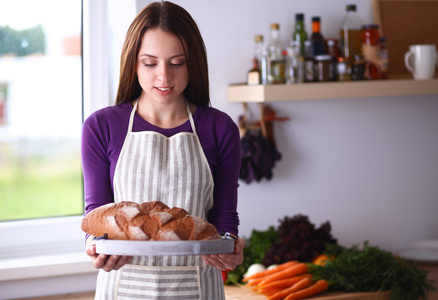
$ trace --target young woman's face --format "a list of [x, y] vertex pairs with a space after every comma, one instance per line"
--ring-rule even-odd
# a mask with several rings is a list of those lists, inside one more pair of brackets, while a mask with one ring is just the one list
[[184, 100], [183, 92], [188, 84], [189, 78], [183, 46], [177, 36], [171, 33], [158, 29], [150, 29], [145, 32], [143, 37], [138, 59], [137, 72], [139, 83], [143, 90], [141, 97], [160, 102], [161, 103], [167, 103], [174, 100]]

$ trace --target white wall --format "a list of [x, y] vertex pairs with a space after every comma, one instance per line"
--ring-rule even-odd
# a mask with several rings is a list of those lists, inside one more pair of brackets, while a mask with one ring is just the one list
[[[239, 211], [241, 219], [240, 234], [248, 237], [253, 229], [265, 230], [270, 225], [278, 225], [278, 219], [300, 213], [307, 215], [317, 226], [329, 219], [332, 225], [332, 232], [344, 246], [359, 243], [365, 240], [392, 251], [404, 249], [413, 241], [425, 238], [438, 238], [438, 111], [438, 95], [397, 97], [277, 102], [271, 104], [279, 115], [292, 118], [289, 122], [275, 125], [275, 133], [279, 150], [284, 156], [275, 167], [273, 180], [248, 185], [242, 182], [239, 191]], [[197, 22], [205, 41], [209, 58], [212, 104], [216, 107], [230, 114], [235, 121], [243, 111], [242, 105], [227, 102], [226, 92], [228, 84], [244, 82], [246, 71], [250, 68], [254, 34], [263, 34], [268, 38], [270, 22], [279, 22], [283, 40], [288, 43], [293, 29], [295, 12], [305, 12], [306, 30], [310, 30], [310, 18], [315, 15], [322, 16], [322, 32], [325, 37], [338, 37], [338, 28], [347, 4], [356, 2], [361, 19], [366, 23], [373, 23], [371, 0], [304, 0], [225, 0], [221, 1], [175, 0], [174, 2], [186, 8]]]

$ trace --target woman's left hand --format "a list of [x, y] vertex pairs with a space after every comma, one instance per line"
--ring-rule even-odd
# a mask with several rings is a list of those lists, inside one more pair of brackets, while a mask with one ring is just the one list
[[234, 253], [222, 254], [202, 255], [204, 262], [208, 265], [224, 271], [227, 270], [233, 270], [242, 263], [244, 258], [243, 254], [243, 250], [245, 245], [245, 240], [241, 238], [237, 239], [239, 240], [235, 240], [234, 249]]

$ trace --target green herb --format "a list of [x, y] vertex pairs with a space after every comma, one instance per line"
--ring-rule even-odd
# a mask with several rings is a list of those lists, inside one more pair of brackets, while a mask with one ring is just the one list
[[228, 272], [227, 284], [240, 283], [249, 266], [255, 263], [261, 263], [267, 250], [271, 247], [272, 243], [278, 240], [278, 234], [274, 227], [270, 226], [267, 231], [261, 231], [253, 230], [251, 235], [249, 239], [245, 239], [246, 244], [244, 250], [244, 261], [241, 265], [237, 266], [235, 270]]
[[348, 249], [337, 245], [327, 245], [326, 254], [335, 255], [335, 260], [327, 261], [324, 266], [316, 266], [309, 263], [309, 270], [316, 279], [325, 279], [329, 282], [331, 290], [354, 292], [391, 291], [391, 299], [404, 300], [417, 300], [420, 296], [425, 298], [428, 291], [435, 290], [434, 281], [427, 279], [427, 271], [419, 268], [417, 264], [395, 256], [391, 253], [370, 245], [365, 241], [361, 250], [357, 244]]

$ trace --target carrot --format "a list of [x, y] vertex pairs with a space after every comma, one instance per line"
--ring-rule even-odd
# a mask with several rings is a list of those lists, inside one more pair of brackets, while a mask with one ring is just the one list
[[279, 265], [274, 268], [265, 270], [254, 274], [243, 279], [242, 281], [244, 282], [249, 281], [249, 280], [263, 277], [276, 273], [285, 269], [289, 267], [298, 263], [297, 261], [289, 261]]
[[308, 273], [300, 275], [289, 278], [276, 281], [259, 286], [258, 291], [261, 293], [266, 293], [272, 291], [276, 291], [280, 290], [285, 289], [293, 285], [305, 277], [309, 277], [309, 279], [312, 275]]
[[252, 279], [245, 285], [249, 286], [256, 286], [261, 282], [264, 280], [263, 276], [262, 278], [258, 278]]
[[304, 278], [288, 288], [282, 290], [272, 295], [273, 296], [268, 297], [269, 300], [277, 300], [282, 299], [293, 293], [306, 288], [312, 285], [313, 283], [311, 277], [304, 277]]
[[268, 298], [278, 292], [280, 290], [275, 290], [277, 291], [265, 292], [260, 294], [262, 294]]
[[261, 286], [266, 284], [272, 282], [283, 279], [289, 278], [306, 273], [308, 272], [308, 268], [306, 263], [299, 263], [294, 265], [293, 265], [283, 270], [263, 278], [265, 279], [258, 284]]
[[306, 288], [300, 290], [296, 292], [290, 294], [283, 300], [296, 300], [312, 296], [323, 292], [328, 289], [329, 286], [326, 280], [322, 279], [321, 279], [312, 285]]

